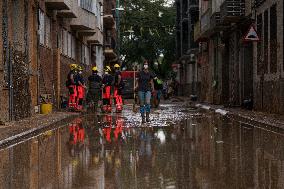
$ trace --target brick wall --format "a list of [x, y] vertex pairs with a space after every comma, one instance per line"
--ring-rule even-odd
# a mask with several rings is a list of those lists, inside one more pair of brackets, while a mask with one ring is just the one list
[[54, 71], [52, 53], [51, 49], [46, 48], [42, 46], [40, 46], [39, 51], [40, 73], [40, 94], [54, 94], [53, 88], [54, 80]]
[[66, 87], [65, 83], [67, 79], [68, 74], [70, 70], [69, 66], [71, 63], [75, 63], [75, 61], [66, 57], [61, 55], [60, 62], [60, 74], [61, 78], [60, 85], [61, 91], [60, 89], [60, 94], [65, 97], [68, 97], [68, 91]]

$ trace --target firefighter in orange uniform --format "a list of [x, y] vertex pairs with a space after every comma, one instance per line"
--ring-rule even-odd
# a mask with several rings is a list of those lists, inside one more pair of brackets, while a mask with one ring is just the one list
[[123, 83], [120, 70], [120, 66], [117, 64], [115, 64], [114, 67], [115, 71], [114, 84], [114, 95], [116, 107], [116, 112], [121, 112], [123, 108], [123, 104], [122, 95], [121, 93], [124, 86]]
[[83, 101], [85, 94], [85, 88], [86, 88], [84, 80], [82, 73], [83, 69], [81, 66], [78, 66], [78, 73], [76, 79], [77, 83], [76, 81], [77, 87], [77, 108], [79, 111], [83, 110]]
[[77, 80], [76, 82], [77, 68], [77, 64], [71, 64], [70, 67], [70, 72], [68, 74], [66, 84], [67, 89], [68, 87], [69, 93], [68, 107], [73, 109], [77, 109], [77, 101], [76, 103], [77, 95], [77, 91], [76, 86]]
[[111, 89], [113, 81], [113, 78], [111, 74], [110, 75], [111, 69], [109, 66], [106, 66], [105, 70], [105, 74], [104, 74], [102, 83], [103, 85], [103, 96], [102, 94], [103, 102], [103, 106], [102, 108], [103, 112], [111, 112]]

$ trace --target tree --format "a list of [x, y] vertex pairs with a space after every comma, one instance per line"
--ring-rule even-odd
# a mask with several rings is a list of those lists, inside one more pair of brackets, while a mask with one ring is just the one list
[[[165, 77], [171, 69], [169, 68], [174, 60], [175, 48], [175, 37], [174, 33], [175, 19], [175, 6], [166, 6], [166, 0], [124, 0], [123, 3], [125, 11], [122, 13], [120, 25], [121, 30], [120, 37], [121, 43], [120, 54], [125, 56], [124, 63], [128, 68], [135, 62], [141, 63], [143, 59], [147, 59], [153, 68], [154, 62], [161, 61], [157, 69], [157, 70], [162, 77]], [[162, 53], [164, 58], [160, 58]]]

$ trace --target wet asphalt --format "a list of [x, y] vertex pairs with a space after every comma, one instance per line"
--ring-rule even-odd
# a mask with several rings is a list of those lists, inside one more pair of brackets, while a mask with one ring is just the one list
[[263, 188], [284, 188], [284, 141], [283, 132], [277, 132], [265, 129], [236, 120], [232, 120], [223, 116], [191, 108], [184, 103], [166, 103], [153, 110], [150, 123], [142, 125], [139, 113], [133, 112], [131, 105], [126, 105], [122, 114], [88, 114], [75, 119], [71, 122], [60, 125], [56, 129], [46, 132], [15, 145], [0, 150], [0, 189], [35, 189], [39, 188], [46, 189], [89, 189], [93, 188], [102, 189], [171, 189], [175, 188], [182, 189], [199, 189]]

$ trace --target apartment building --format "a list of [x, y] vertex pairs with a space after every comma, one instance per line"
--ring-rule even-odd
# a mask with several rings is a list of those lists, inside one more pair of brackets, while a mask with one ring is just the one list
[[117, 24], [116, 20], [118, 19], [119, 10], [117, 8], [117, 4], [116, 0], [105, 0], [104, 3], [104, 18], [103, 16], [104, 22], [104, 49], [105, 61], [105, 65], [109, 65], [109, 66], [113, 67], [114, 64], [118, 62], [118, 56], [116, 51], [117, 43]]
[[91, 67], [97, 65], [101, 74], [103, 71], [103, 63], [104, 59], [103, 44], [103, 0], [5, 0], [1, 0], [0, 5], [1, 9], [0, 13], [1, 17], [0, 26], [2, 33], [0, 40], [0, 49], [3, 55], [0, 61], [0, 77], [2, 81], [0, 87], [0, 119], [4, 121], [11, 120], [15, 120], [30, 116], [35, 112], [42, 99], [51, 102], [58, 108], [60, 107], [61, 98], [69, 96], [65, 85], [70, 63], [76, 63], [82, 65], [86, 71], [90, 73]]
[[[196, 56], [198, 52], [198, 44], [194, 40], [194, 24], [199, 18], [199, 11], [198, 0], [176, 0], [175, 3], [177, 9], [176, 26], [176, 50], [177, 62], [180, 66], [178, 72], [178, 80], [181, 85], [181, 89], [179, 93], [182, 94], [196, 94], [198, 90], [197, 89], [199, 86], [197, 71]], [[186, 74], [190, 72], [196, 74]]]
[[[283, 1], [277, 0], [213, 0], [199, 0], [199, 19], [194, 26], [194, 41], [199, 43], [199, 49], [197, 57], [197, 73], [200, 78], [200, 100], [216, 104], [222, 104], [230, 106], [241, 106], [245, 100], [251, 99], [253, 102], [253, 109], [274, 113], [284, 113], [283, 106], [284, 108], [283, 61]], [[260, 41], [245, 41], [244, 38], [251, 27], [255, 28]], [[196, 75], [189, 71], [186, 75]]]

